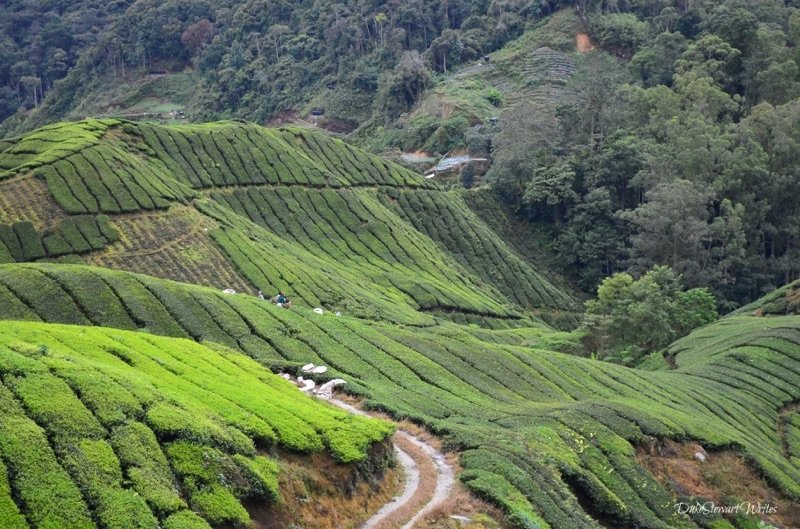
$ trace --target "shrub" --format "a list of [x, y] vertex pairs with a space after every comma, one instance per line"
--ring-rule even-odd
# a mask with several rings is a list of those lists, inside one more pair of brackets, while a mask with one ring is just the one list
[[247, 527], [250, 522], [250, 518], [248, 512], [239, 502], [233, 494], [221, 485], [213, 485], [207, 489], [196, 492], [191, 496], [191, 501], [192, 507], [198, 511], [201, 515], [213, 525], [220, 525], [229, 524], [238, 528], [242, 528]]
[[7, 470], [1, 459], [0, 462], [0, 527], [7, 529], [28, 529], [28, 526], [23, 515], [20, 512], [12, 497], [12, 493], [10, 485], [8, 481]]
[[117, 427], [112, 430], [110, 441], [122, 465], [126, 470], [133, 487], [148, 503], [156, 513], [163, 515], [186, 507], [185, 503], [178, 494], [170, 467], [153, 432], [144, 424], [137, 422], [131, 422]]
[[20, 241], [23, 259], [25, 261], [30, 261], [44, 257], [45, 253], [39, 234], [31, 223], [26, 221], [14, 223], [13, 229]]
[[[20, 499], [24, 502], [27, 512], [27, 518], [36, 528], [53, 528], [94, 529], [94, 525], [78, 489], [58, 462], [42, 429], [29, 419], [23, 416], [11, 414], [6, 407], [0, 417], [0, 451], [14, 475], [15, 488]], [[0, 386], [0, 394], [5, 389]]]
[[212, 529], [205, 520], [193, 512], [185, 510], [170, 515], [163, 523], [163, 529]]

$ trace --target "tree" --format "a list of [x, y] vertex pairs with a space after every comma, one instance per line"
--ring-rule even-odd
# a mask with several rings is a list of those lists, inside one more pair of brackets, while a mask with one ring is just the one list
[[388, 20], [388, 18], [385, 13], [379, 11], [374, 17], [374, 21], [376, 28], [376, 32], [378, 33], [381, 47], [385, 46], [384, 45], [384, 39], [383, 28]]
[[614, 13], [606, 15], [599, 15], [592, 18], [591, 23], [593, 36], [597, 39], [604, 48], [611, 50], [616, 54], [627, 59], [637, 52], [650, 36], [650, 27], [648, 23], [640, 20], [634, 15], [630, 13]]
[[458, 31], [450, 29], [445, 29], [442, 34], [433, 41], [429, 49], [433, 60], [434, 65], [437, 69], [441, 68], [442, 73], [447, 73], [448, 60], [451, 65], [459, 63], [464, 47]]
[[625, 243], [625, 231], [615, 214], [610, 191], [606, 188], [596, 188], [591, 191], [571, 209], [566, 227], [558, 236], [557, 249], [560, 257], [564, 262], [569, 264], [578, 276], [581, 287], [588, 291], [594, 290], [601, 279], [614, 273], [623, 259]]
[[742, 53], [717, 35], [711, 34], [702, 37], [690, 45], [687, 49], [675, 63], [677, 74], [684, 74], [693, 73], [695, 78], [708, 77], [721, 86], [730, 86], [733, 80], [732, 70], [735, 65], [735, 61]]
[[212, 40], [215, 30], [214, 25], [207, 19], [203, 19], [185, 28], [181, 35], [181, 41], [191, 54], [196, 55]]
[[416, 51], [412, 50], [403, 53], [391, 76], [386, 80], [379, 96], [379, 104], [386, 120], [396, 119], [400, 114], [409, 110], [430, 84], [431, 80], [430, 71], [421, 55]]
[[555, 152], [563, 143], [562, 125], [552, 105], [539, 102], [524, 102], [513, 110], [504, 112], [499, 124], [499, 131], [495, 136], [492, 143], [493, 163], [487, 175], [487, 180], [510, 202], [520, 205], [528, 183], [533, 177], [537, 169], [551, 165], [556, 160]]
[[288, 26], [281, 24], [275, 24], [270, 26], [268, 31], [268, 35], [273, 42], [276, 57], [276, 61], [280, 59], [280, 51], [283, 37], [291, 32], [291, 30]]
[[704, 281], [703, 273], [710, 264], [710, 256], [707, 249], [712, 237], [709, 220], [709, 207], [713, 195], [710, 190], [690, 181], [679, 179], [673, 182], [663, 183], [646, 193], [646, 202], [634, 210], [623, 215], [637, 229], [631, 237], [631, 262], [635, 269], [644, 270], [656, 264], [667, 265], [678, 272], [684, 274], [691, 284], [700, 284]]
[[552, 211], [553, 221], [556, 226], [561, 224], [564, 211], [567, 205], [575, 201], [578, 195], [574, 192], [575, 178], [575, 172], [571, 160], [563, 160], [549, 166], [535, 168], [531, 179], [527, 183], [523, 197], [525, 203], [536, 208]]
[[670, 85], [674, 74], [674, 63], [688, 47], [685, 37], [679, 33], [664, 32], [658, 35], [650, 46], [644, 48], [634, 55], [631, 61], [631, 66], [643, 81], [646, 86], [654, 86], [659, 84]]
[[685, 290], [681, 277], [665, 266], [656, 266], [637, 280], [627, 273], [619, 273], [605, 279], [597, 289], [597, 297], [586, 302], [586, 316], [583, 326], [586, 333], [585, 344], [602, 358], [635, 365], [647, 354], [660, 350], [676, 339], [686, 335], [693, 329], [712, 322], [718, 318], [715, 297], [705, 288]]

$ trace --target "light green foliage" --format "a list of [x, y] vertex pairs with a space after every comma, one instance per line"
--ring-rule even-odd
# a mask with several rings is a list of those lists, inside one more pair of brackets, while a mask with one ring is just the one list
[[27, 529], [28, 526], [18, 507], [12, 498], [10, 484], [8, 480], [7, 469], [0, 459], [0, 526], [9, 529]]
[[627, 363], [637, 364], [643, 353], [660, 350], [675, 339], [687, 334], [693, 329], [714, 321], [717, 317], [715, 299], [707, 290], [699, 288], [684, 290], [680, 278], [667, 267], [655, 267], [639, 279], [635, 280], [628, 273], [619, 273], [605, 279], [597, 289], [597, 298], [586, 303], [587, 312], [585, 326], [589, 334], [590, 350], [598, 351], [602, 356], [610, 356]]
[[110, 441], [123, 467], [125, 468], [133, 489], [142, 496], [156, 513], [169, 513], [186, 506], [174, 483], [174, 476], [154, 434], [146, 425], [138, 422], [130, 422], [113, 429], [110, 437]]
[[40, 129], [36, 132], [22, 138], [0, 155], [0, 180], [10, 177], [17, 173], [36, 168], [46, 164], [50, 164], [86, 147], [98, 144], [109, 126], [119, 124], [118, 120], [87, 120], [79, 123], [49, 125]]
[[57, 529], [65, 527], [73, 527], [77, 529], [94, 529], [94, 525], [78, 489], [61, 466], [48, 442], [45, 432], [32, 420], [28, 418], [9, 390], [0, 384], [0, 403], [4, 412], [0, 416], [0, 453], [13, 476], [13, 487], [22, 503], [27, 520], [36, 528]]
[[[649, 436], [693, 438], [710, 447], [737, 445], [784, 493], [797, 496], [798, 468], [779, 450], [775, 433], [779, 418], [775, 410], [800, 397], [796, 379], [797, 317], [725, 319], [697, 330], [668, 348], [678, 368], [672, 372], [664, 362], [645, 371], [553, 352], [547, 348], [559, 339], [547, 327], [495, 330], [445, 323], [422, 329], [318, 314], [302, 309], [283, 311], [249, 296], [225, 296], [208, 289], [174, 285], [174, 289], [210, 308], [221, 302], [232, 310], [225, 318], [245, 318], [251, 325], [251, 338], [239, 337], [243, 345], [258, 339], [275, 347], [271, 357], [251, 351], [264, 362], [295, 365], [308, 361], [329, 366], [329, 375], [345, 377], [352, 390], [365, 396], [369, 405], [396, 415], [422, 421], [444, 435], [449, 445], [463, 451], [464, 480], [472, 489], [503, 506], [519, 528], [529, 524], [596, 529], [575, 498], [575, 483], [605, 514], [623, 524], [656, 527], [691, 527], [673, 511], [669, 493], [633, 461], [634, 446]], [[252, 496], [276, 498], [276, 465], [237, 443], [237, 432], [247, 432], [259, 444], [279, 443], [300, 451], [328, 448], [340, 461], [347, 461], [392, 431], [383, 423], [368, 422], [302, 399], [295, 389], [257, 367], [249, 358], [218, 345], [206, 346], [114, 330], [82, 331], [22, 323], [11, 325], [13, 353], [4, 353], [2, 368], [21, 374], [42, 362], [54, 363], [67, 352], [55, 344], [43, 355], [36, 350], [46, 329], [90, 356], [95, 367], [107, 363], [111, 377], [139, 399], [146, 399], [156, 423], [174, 424], [166, 452], [187, 496], [184, 501], [210, 519], [245, 524], [244, 513], [231, 499]], [[162, 518], [183, 509], [170, 493], [171, 473], [148, 426], [134, 423], [113, 428], [111, 445], [137, 491], [153, 482], [167, 499], [157, 511]], [[673, 275], [658, 269], [640, 283], [617, 276], [611, 284], [650, 297], [673, 295], [671, 308], [687, 316], [674, 327], [694, 325], [714, 308], [706, 293], [683, 291]], [[791, 447], [795, 445], [794, 415], [782, 422]], [[156, 513], [154, 494], [140, 493]], [[160, 478], [135, 478], [137, 469]], [[253, 414], [270, 425], [270, 431], [252, 420]], [[185, 424], [189, 413], [195, 420], [193, 427]], [[165, 282], [149, 279], [152, 289]], [[103, 277], [125, 276], [108, 270]], [[85, 268], [63, 267], [77, 274]], [[224, 328], [241, 328], [231, 320]]]
[[112, 529], [155, 529], [159, 523], [150, 511], [141, 496], [130, 490], [122, 488], [122, 473], [119, 462], [110, 445], [105, 441], [83, 440], [63, 448], [62, 461], [76, 483], [80, 487], [103, 526]]
[[238, 502], [233, 494], [221, 485], [214, 485], [211, 487], [192, 494], [191, 501], [192, 506], [196, 510], [212, 525], [219, 525], [228, 524], [234, 527], [238, 527], [245, 528], [250, 522], [250, 518], [248, 513], [242, 505]]
[[210, 529], [210, 527], [206, 521], [201, 517], [193, 512], [184, 510], [171, 515], [164, 521], [163, 529]]
[[[255, 456], [254, 439], [265, 447], [275, 443], [294, 450], [320, 451], [326, 448], [341, 462], [362, 461], [371, 443], [383, 440], [393, 429], [384, 422], [356, 417], [306, 397], [289, 384], [239, 353], [217, 346], [212, 349], [193, 342], [114, 330], [4, 322], [0, 326], [0, 405], [4, 411], [0, 419], [0, 456], [9, 466], [9, 473], [0, 465], [0, 486], [8, 476], [11, 489], [0, 487], [0, 513], [17, 527], [13, 504], [3, 503], [3, 490], [14, 490], [20, 501], [20, 511], [38, 528], [74, 527], [80, 529], [93, 527], [89, 512], [104, 527], [113, 529], [156, 528], [159, 522], [191, 505], [211, 524], [246, 524], [249, 518], [239, 499], [278, 499], [278, 464], [262, 456]], [[175, 527], [205, 527], [196, 518], [184, 513], [171, 520]], [[161, 449], [166, 446], [170, 464]], [[240, 425], [252, 438], [237, 429]]]

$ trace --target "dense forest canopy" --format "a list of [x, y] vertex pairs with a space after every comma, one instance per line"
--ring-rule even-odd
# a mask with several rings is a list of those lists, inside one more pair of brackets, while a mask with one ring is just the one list
[[[3, 42], [0, 51], [0, 75], [4, 104], [0, 111], [0, 120], [11, 116], [19, 107], [34, 108], [60, 78], [73, 71], [52, 103], [51, 114], [65, 111], [93, 86], [87, 80], [128, 78], [139, 74], [178, 71], [190, 66], [199, 72], [206, 89], [197, 105], [204, 117], [229, 114], [260, 120], [304, 102], [310, 92], [322, 88], [334, 89], [343, 113], [353, 109], [358, 116], [381, 93], [390, 114], [411, 104], [419, 92], [419, 82], [429, 67], [440, 72], [498, 48], [524, 30], [526, 23], [569, 3], [552, 0], [530, 2], [514, 0], [369, 1], [353, 0], [336, 3], [320, 1], [212, 0], [123, 1], [107, 2], [99, 8], [89, 1], [59, 2], [12, 0], [0, 6]], [[417, 61], [411, 78], [403, 78], [403, 64], [414, 64], [415, 54], [425, 54], [425, 62]]]
[[634, 2], [580, 3], [581, 14], [599, 49], [576, 57], [576, 70], [566, 89], [575, 96], [570, 102], [532, 102], [505, 114], [500, 131], [492, 138], [495, 161], [489, 177], [505, 199], [535, 218], [551, 223], [563, 263], [572, 269], [585, 289], [593, 289], [603, 277], [622, 270], [640, 274], [657, 264], [668, 265], [681, 274], [689, 287], [710, 286], [724, 309], [730, 309], [800, 275], [800, 211], [797, 198], [800, 187], [800, 46], [800, 12], [791, 2], [730, 0], [723, 2]]

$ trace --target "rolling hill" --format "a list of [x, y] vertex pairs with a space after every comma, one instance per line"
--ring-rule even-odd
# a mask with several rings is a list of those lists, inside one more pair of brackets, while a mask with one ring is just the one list
[[[22, 512], [29, 526], [45, 528], [52, 505], [26, 488], [29, 469], [18, 443], [39, 442], [41, 463], [52, 469], [78, 520], [111, 527], [104, 517], [139, 509], [163, 521], [190, 508], [210, 524], [243, 523], [242, 500], [270, 497], [275, 465], [260, 452], [273, 446], [300, 453], [325, 451], [340, 462], [356, 461], [390, 432], [383, 423], [345, 419], [343, 414], [281, 389], [286, 386], [263, 368], [292, 371], [309, 362], [331, 367], [321, 380], [338, 376], [370, 408], [423, 424], [461, 455], [461, 480], [474, 492], [504, 508], [509, 523], [517, 528], [708, 527], [707, 522], [675, 512], [676, 493], [637, 463], [636, 449], [655, 440], [695, 440], [711, 452], [739, 452], [789, 505], [800, 500], [796, 402], [800, 401], [800, 318], [795, 315], [760, 317], [739, 314], [698, 330], [669, 347], [667, 361], [639, 370], [558, 352], [574, 348], [578, 336], [567, 331], [578, 319], [578, 303], [552, 272], [535, 268], [522, 238], [509, 239], [498, 214], [488, 223], [480, 215], [495, 212], [474, 195], [442, 190], [420, 176], [333, 139], [298, 128], [272, 130], [234, 121], [170, 128], [108, 119], [50, 126], [0, 145], [0, 321], [0, 373], [9, 431], [24, 423], [29, 438], [0, 445], [8, 485], [0, 487], [9, 517]], [[133, 501], [129, 467], [139, 465], [114, 446], [115, 427], [132, 424], [151, 433], [182, 487], [169, 511], [145, 497]], [[292, 311], [282, 310], [249, 294], [281, 288], [297, 301]], [[227, 488], [196, 468], [197, 456], [219, 460]], [[54, 411], [42, 392], [63, 393], [65, 406]], [[103, 379], [103, 396], [83, 388]], [[102, 472], [87, 457], [107, 455]], [[230, 518], [214, 518], [219, 505]], [[733, 527], [718, 519], [715, 528]]]
[[511, 326], [524, 316], [574, 323], [577, 306], [571, 295], [526, 263], [515, 249], [501, 240], [470, 209], [458, 192], [444, 192], [418, 175], [340, 142], [302, 129], [271, 130], [236, 122], [175, 127], [97, 120], [48, 127], [9, 142], [0, 157], [0, 195], [2, 231], [1, 262], [82, 257], [85, 262], [223, 288], [271, 292], [285, 287], [299, 303], [412, 325], [432, 325], [432, 314], [449, 314], [456, 318]]
[[653, 438], [698, 440], [709, 450], [740, 449], [778, 490], [795, 500], [800, 494], [796, 439], [777, 429], [780, 411], [800, 399], [800, 320], [796, 317], [731, 317], [693, 333], [669, 348], [677, 363], [676, 370], [640, 371], [547, 350], [554, 331], [546, 329], [490, 330], [444, 322], [432, 327], [411, 329], [389, 323], [318, 314], [306, 309], [285, 311], [251, 296], [222, 294], [218, 290], [83, 266], [47, 264], [17, 264], [0, 266], [1, 318], [94, 325], [191, 338], [235, 348], [276, 369], [296, 369], [307, 361], [332, 366], [328, 376], [347, 379], [351, 392], [362, 395], [370, 407], [425, 423], [462, 454], [463, 480], [478, 493], [502, 505], [518, 527], [601, 527], [583, 511], [620, 523], [645, 527], [694, 527], [673, 511], [671, 494], [633, 460], [634, 447]]
[[48, 527], [53, 528], [133, 527], [198, 528], [223, 525], [246, 526], [251, 519], [241, 500], [274, 502], [280, 498], [278, 461], [266, 455], [270, 449], [283, 448], [305, 453], [328, 451], [338, 462], [351, 463], [366, 459], [369, 445], [385, 438], [393, 429], [389, 424], [350, 416], [304, 396], [295, 395], [288, 382], [263, 370], [257, 363], [226, 348], [109, 329], [92, 329], [35, 323], [3, 322], [0, 326], [0, 400], [4, 412], [0, 416], [0, 519], [4, 528]]

